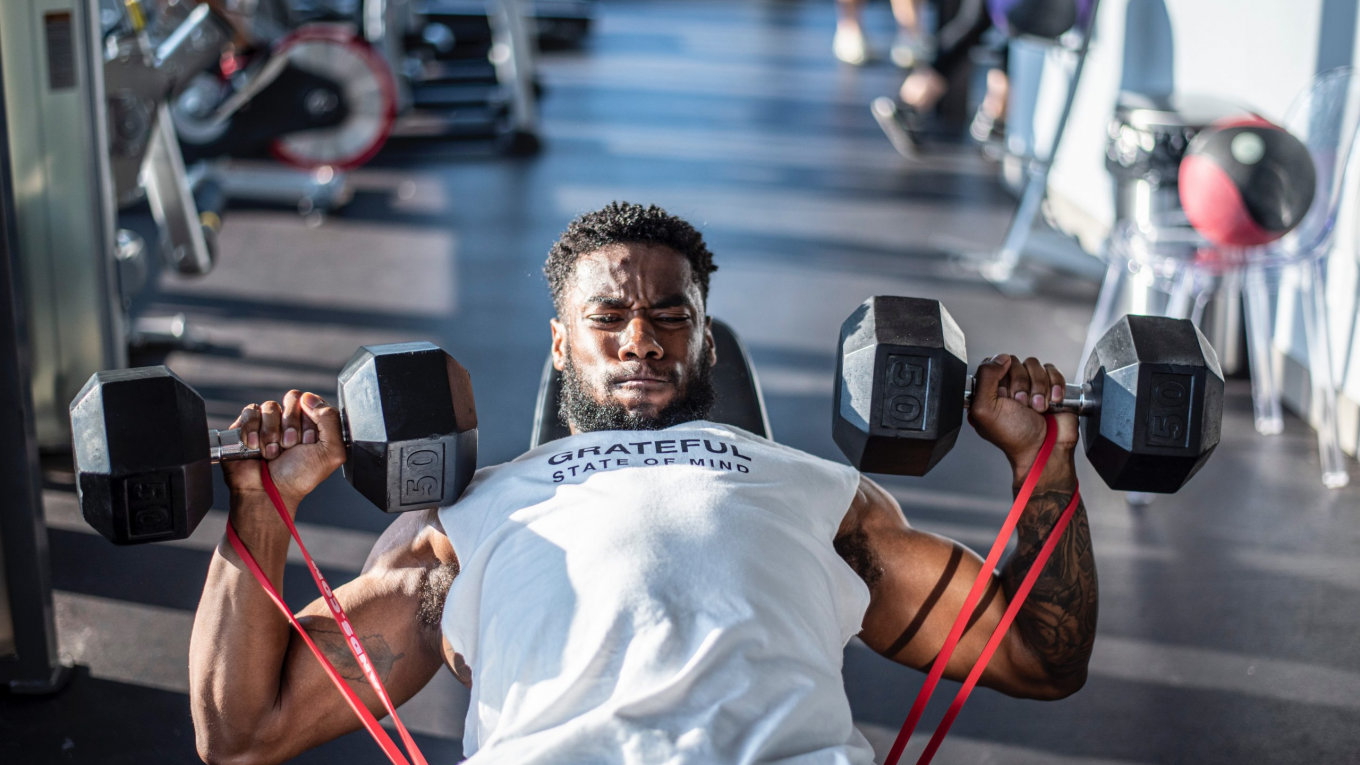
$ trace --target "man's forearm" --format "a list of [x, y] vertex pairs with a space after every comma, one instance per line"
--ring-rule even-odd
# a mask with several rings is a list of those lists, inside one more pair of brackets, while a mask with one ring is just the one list
[[[283, 664], [291, 636], [289, 624], [224, 538], [214, 554], [194, 624], [190, 649], [190, 696], [200, 749], [233, 749], [259, 732], [278, 698]], [[277, 589], [281, 590], [289, 539], [287, 530], [264, 495], [233, 496], [231, 520], [241, 539]]]
[[[1061, 683], [1083, 679], [1091, 654], [1095, 636], [1098, 606], [1097, 580], [1086, 509], [1080, 504], [1016, 618], [1015, 627], [1048, 676]], [[1017, 525], [1018, 545], [1000, 571], [1003, 589], [1009, 597], [1015, 593], [1061, 514], [1069, 503], [1076, 488], [1075, 468], [1072, 454], [1054, 452]], [[1014, 488], [1018, 492], [1022, 476], [1018, 477]]]

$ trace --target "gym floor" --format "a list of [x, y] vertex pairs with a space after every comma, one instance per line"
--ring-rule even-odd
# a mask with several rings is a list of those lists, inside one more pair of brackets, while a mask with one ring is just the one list
[[[1033, 300], [1009, 300], [949, 265], [948, 249], [997, 245], [1015, 203], [974, 149], [957, 141], [936, 143], [925, 161], [910, 166], [894, 154], [869, 115], [867, 102], [897, 85], [892, 67], [845, 68], [831, 57], [832, 1], [604, 2], [585, 50], [544, 56], [543, 155], [515, 161], [432, 143], [395, 143], [354, 178], [358, 192], [351, 206], [316, 225], [290, 210], [232, 209], [226, 217], [218, 268], [195, 282], [164, 274], [139, 303], [143, 314], [185, 313], [211, 343], [208, 353], [173, 353], [165, 361], [206, 395], [215, 426], [225, 426], [244, 403], [280, 396], [289, 386], [332, 393], [335, 374], [358, 344], [427, 339], [442, 344], [472, 372], [478, 405], [482, 465], [511, 459], [527, 447], [551, 308], [540, 267], [550, 244], [573, 216], [614, 199], [657, 203], [701, 226], [719, 260], [709, 311], [733, 325], [752, 350], [777, 440], [826, 457], [841, 458], [829, 435], [837, 327], [871, 293], [941, 298], [968, 335], [971, 360], [1008, 350], [1075, 368], [1096, 286], [1054, 280]], [[1221, 447], [1187, 489], [1135, 512], [1082, 465], [1102, 592], [1100, 631], [1088, 685], [1077, 696], [1053, 703], [1018, 701], [980, 690], [962, 715], [936, 762], [978, 764], [1335, 763], [1360, 761], [1360, 488], [1323, 490], [1312, 432], [1291, 416], [1282, 435], [1266, 439], [1253, 432], [1247, 382], [1230, 379]], [[187, 651], [193, 611], [224, 517], [216, 510], [191, 539], [175, 544], [115, 549], [82, 523], [68, 476], [54, 468], [45, 494], [61, 649], [80, 664], [67, 690], [49, 699], [0, 696], [0, 759], [7, 763], [185, 763], [196, 761], [187, 693]], [[965, 429], [953, 454], [926, 478], [886, 480], [915, 524], [984, 551], [1009, 505], [1008, 472], [1001, 455]], [[336, 475], [301, 508], [302, 531], [334, 585], [354, 576], [387, 519]], [[923, 677], [851, 643], [845, 651], [845, 681], [858, 724], [883, 756]], [[458, 761], [466, 695], [444, 672], [402, 711], [432, 763]], [[382, 758], [364, 734], [356, 734], [295, 759], [299, 763], [370, 763]], [[284, 594], [296, 606], [315, 596], [303, 566], [291, 565]], [[869, 14], [882, 48], [891, 32], [884, 3]], [[945, 683], [923, 726], [928, 733], [957, 686]]]

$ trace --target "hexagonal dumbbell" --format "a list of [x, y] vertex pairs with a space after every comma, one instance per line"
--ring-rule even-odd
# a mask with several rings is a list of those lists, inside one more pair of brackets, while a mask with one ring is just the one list
[[[209, 430], [203, 398], [170, 370], [162, 366], [96, 373], [71, 404], [78, 497], [86, 521], [115, 544], [132, 544], [188, 538], [209, 509], [213, 500], [211, 465], [224, 460], [260, 458], [260, 451], [246, 449], [238, 430]], [[468, 484], [476, 467], [477, 422], [469, 375], [452, 357], [431, 343], [404, 343], [360, 348], [340, 374], [339, 404], [347, 451], [343, 474], [366, 498], [388, 513], [452, 505]]]
[[450, 505], [464, 490], [476, 467], [477, 421], [469, 374], [451, 356], [428, 342], [361, 347], [339, 374], [338, 406], [345, 431], [347, 458], [342, 470], [346, 478], [361, 494], [387, 513]]
[[[1087, 457], [1106, 483], [1116, 490], [1167, 493], [1176, 491], [1198, 471], [1218, 444], [1222, 409], [1223, 379], [1215, 351], [1190, 321], [1146, 316], [1124, 316], [1100, 339], [1087, 363], [1083, 385], [1068, 384], [1063, 403], [1050, 410], [1080, 414], [1082, 439]], [[863, 303], [842, 325], [832, 436], [854, 466], [862, 471], [923, 476], [953, 447], [972, 396], [973, 377], [968, 374], [963, 333], [939, 301], [879, 295]]]

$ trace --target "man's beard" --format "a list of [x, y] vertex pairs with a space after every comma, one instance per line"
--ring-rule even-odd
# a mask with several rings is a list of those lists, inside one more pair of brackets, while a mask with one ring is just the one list
[[[709, 356], [706, 348], [698, 363], [692, 367], [692, 375], [685, 386], [667, 406], [653, 416], [631, 411], [614, 399], [604, 403], [597, 401], [573, 362], [570, 346], [565, 348], [565, 365], [562, 372], [559, 417], [563, 424], [581, 433], [608, 430], [659, 430], [683, 423], [707, 418], [715, 401]], [[606, 390], [613, 385], [614, 380], [630, 374], [621, 372], [605, 379]], [[667, 376], [672, 383], [678, 382], [676, 373]]]

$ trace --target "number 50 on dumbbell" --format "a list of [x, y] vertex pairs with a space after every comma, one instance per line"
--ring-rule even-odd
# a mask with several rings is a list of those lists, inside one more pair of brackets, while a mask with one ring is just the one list
[[[190, 535], [210, 508], [213, 500], [211, 465], [226, 460], [260, 458], [260, 451], [247, 449], [237, 430], [209, 430], [203, 398], [165, 366], [99, 372], [93, 375], [70, 405], [78, 495], [84, 519], [114, 544], [133, 544], [181, 539]], [[469, 375], [450, 355], [431, 343], [403, 343], [360, 348], [339, 374], [338, 401], [346, 448], [345, 477], [361, 494], [387, 513], [452, 505], [470, 481], [476, 466], [477, 422]]]
[[[1049, 410], [1081, 415], [1081, 435], [1087, 457], [1102, 479], [1115, 490], [1166, 493], [1177, 491], [1199, 470], [1219, 443], [1224, 383], [1216, 352], [1190, 320], [1129, 315], [1118, 320], [1097, 343], [1084, 369], [1084, 383], [1067, 385], [1064, 401]], [[954, 445], [974, 389], [967, 365], [964, 335], [946, 309], [936, 300], [879, 295], [866, 301], [842, 325], [834, 406], [833, 438], [855, 467], [863, 471], [918, 476], [930, 470]]]

